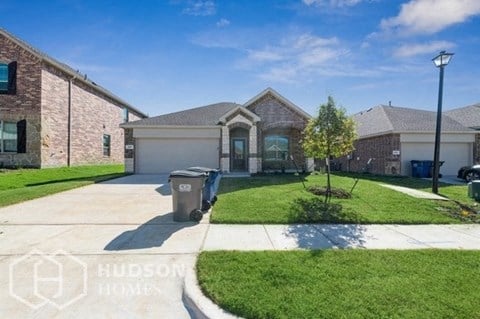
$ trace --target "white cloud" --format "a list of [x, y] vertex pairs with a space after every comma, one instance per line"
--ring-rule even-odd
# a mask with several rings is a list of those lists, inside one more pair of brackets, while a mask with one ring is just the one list
[[213, 0], [196, 0], [194, 1], [189, 1], [188, 3], [188, 7], [187, 7], [182, 11], [184, 14], [196, 16], [205, 16], [214, 15], [216, 12], [216, 6]]
[[225, 27], [229, 25], [230, 25], [230, 21], [227, 19], [223, 18], [219, 20], [216, 24], [217, 27]]
[[442, 30], [452, 25], [464, 22], [468, 19], [476, 15], [480, 14], [480, 0], [412, 0], [407, 3], [402, 4], [400, 12], [397, 16], [381, 20], [381, 27], [384, 31], [388, 32], [396, 30], [404, 34], [432, 34]]
[[[302, 34], [283, 38], [275, 45], [271, 45], [258, 49], [250, 49], [245, 64], [261, 68], [262, 72], [259, 76], [264, 79], [279, 82], [292, 82], [296, 80], [312, 74], [322, 72], [336, 64], [336, 60], [349, 52], [341, 47], [340, 41], [336, 38], [324, 38], [313, 35], [309, 33]], [[335, 71], [329, 70], [329, 74], [336, 73]]]
[[414, 44], [404, 44], [399, 47], [394, 53], [394, 57], [409, 57], [424, 54], [431, 54], [432, 56], [442, 50], [447, 50], [456, 47], [454, 43], [446, 41], [433, 41], [428, 43]]
[[302, 0], [305, 5], [309, 6], [313, 6], [311, 5], [318, 6], [324, 6], [337, 7], [354, 6], [365, 0]]

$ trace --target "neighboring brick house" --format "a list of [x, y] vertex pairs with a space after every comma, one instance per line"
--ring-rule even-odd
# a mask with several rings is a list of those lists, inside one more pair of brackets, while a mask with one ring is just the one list
[[474, 164], [480, 164], [480, 103], [447, 111], [444, 114], [455, 120], [464, 126], [476, 130], [476, 133], [473, 153], [474, 157]]
[[[433, 160], [436, 119], [436, 112], [399, 107], [381, 105], [354, 115], [353, 118], [355, 122], [358, 137], [354, 144], [355, 148], [354, 152], [348, 155], [334, 160], [334, 167], [344, 171], [366, 171], [377, 174], [412, 175], [411, 160], [429, 161]], [[475, 156], [474, 151], [476, 143], [476, 134], [478, 144], [478, 133], [451, 117], [449, 113], [445, 113], [442, 118], [442, 129], [440, 151], [440, 161], [444, 162], [439, 171], [445, 175], [456, 175], [458, 170], [462, 166], [472, 165]]]
[[127, 123], [121, 125], [126, 131], [126, 146], [130, 149], [126, 154], [125, 162], [127, 171], [139, 173], [167, 173], [173, 170], [182, 169], [192, 166], [203, 166], [219, 168], [224, 172], [240, 172], [245, 173], [293, 171], [296, 164], [300, 170], [313, 170], [313, 160], [306, 158], [301, 146], [302, 133], [310, 117], [307, 113], [272, 89], [268, 88], [241, 106], [235, 103], [219, 103]]
[[33, 167], [40, 168], [47, 167], [105, 163], [122, 163], [124, 156], [124, 132], [119, 126], [122, 122], [143, 119], [146, 115], [103, 88], [94, 83], [78, 72], [33, 48], [26, 43], [0, 28], [0, 167]]

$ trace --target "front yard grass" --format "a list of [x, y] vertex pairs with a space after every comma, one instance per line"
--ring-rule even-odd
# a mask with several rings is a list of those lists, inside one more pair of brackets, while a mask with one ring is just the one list
[[[420, 199], [380, 186], [379, 183], [387, 183], [408, 186], [421, 190], [429, 191], [432, 182], [407, 177], [401, 178], [380, 177], [362, 174], [345, 176], [339, 175], [332, 175], [332, 186], [350, 191], [354, 183], [354, 177], [361, 178], [353, 191], [351, 199], [340, 199], [332, 198], [331, 203], [341, 208], [341, 212], [327, 218], [313, 221], [317, 222], [377, 224], [434, 224], [459, 223], [466, 221], [477, 220], [474, 214], [470, 214], [469, 219], [465, 218], [465, 210], [454, 201], [444, 201]], [[304, 189], [299, 176], [289, 175], [272, 175], [248, 178], [226, 178], [222, 179], [219, 190], [219, 196], [211, 217], [211, 223], [241, 223], [248, 224], [263, 223], [284, 224], [305, 222], [305, 216], [301, 216], [299, 209], [318, 209], [318, 204], [323, 198], [314, 195]], [[474, 209], [475, 202], [467, 196], [467, 187], [463, 185], [454, 185], [441, 184], [440, 193]], [[308, 175], [304, 182], [307, 187], [315, 185], [326, 186], [326, 175]]]
[[206, 295], [223, 308], [245, 318], [417, 318], [480, 318], [480, 291], [477, 286], [480, 281], [480, 251], [438, 250], [411, 250], [404, 251], [382, 250], [325, 250], [320, 251], [260, 252], [202, 252], [198, 258], [197, 273], [201, 288]]
[[0, 207], [1, 207], [44, 196], [106, 180], [123, 176], [125, 175], [123, 165], [96, 165], [94, 166], [85, 166], [39, 169], [29, 169], [5, 170], [0, 172]]

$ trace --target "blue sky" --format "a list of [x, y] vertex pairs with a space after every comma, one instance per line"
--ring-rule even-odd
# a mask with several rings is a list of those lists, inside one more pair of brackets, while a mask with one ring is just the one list
[[329, 94], [351, 114], [381, 104], [436, 110], [439, 72], [430, 60], [442, 49], [456, 54], [445, 70], [444, 110], [480, 102], [480, 0], [315, 0], [256, 1], [210, 0], [146, 0], [142, 1], [62, 0], [36, 1], [1, 0], [0, 4], [1, 26], [40, 50], [80, 71], [96, 82], [152, 116], [222, 101], [243, 103], [267, 87], [271, 87], [309, 113], [314, 114], [320, 104], [325, 103]]

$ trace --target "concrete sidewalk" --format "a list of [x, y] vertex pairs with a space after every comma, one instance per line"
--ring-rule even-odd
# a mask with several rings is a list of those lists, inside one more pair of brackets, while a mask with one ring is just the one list
[[480, 250], [480, 225], [365, 225], [343, 224], [255, 225], [220, 225], [210, 224], [204, 245], [202, 250], [275, 250], [308, 249], [351, 248], [380, 249], [423, 249], [428, 248], [451, 249], [469, 249]]

